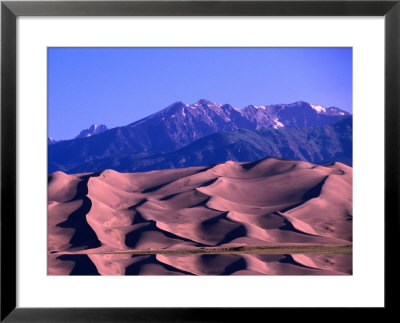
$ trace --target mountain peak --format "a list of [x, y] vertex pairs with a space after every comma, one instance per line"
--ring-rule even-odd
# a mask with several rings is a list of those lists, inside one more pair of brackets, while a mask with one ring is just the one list
[[185, 103], [179, 100], [177, 101], [176, 101], [171, 104], [162, 110], [158, 112], [154, 113], [156, 114], [160, 112], [164, 112], [174, 110], [172, 109], [180, 108], [184, 106], [188, 106]]
[[265, 110], [266, 108], [265, 106], [255, 105], [252, 104], [247, 106], [243, 109], [254, 109], [259, 110], [257, 109]]
[[298, 107], [305, 106], [312, 106], [307, 102], [303, 101], [299, 100], [301, 101], [297, 101], [290, 104], [287, 104], [287, 106], [300, 106]]
[[169, 106], [180, 105], [187, 105], [185, 103], [179, 100], [177, 101], [176, 101]]
[[107, 130], [108, 130], [107, 126], [106, 126], [102, 124], [98, 125], [96, 124], [92, 124], [89, 128], [81, 131], [79, 135], [74, 138], [76, 139], [81, 138], [90, 137], [94, 135], [98, 134]]
[[196, 102], [196, 104], [203, 105], [214, 105], [216, 104], [206, 99], [200, 99], [200, 100]]

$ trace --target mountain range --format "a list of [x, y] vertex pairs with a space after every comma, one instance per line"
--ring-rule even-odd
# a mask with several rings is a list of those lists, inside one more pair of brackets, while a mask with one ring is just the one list
[[[107, 126], [103, 125], [92, 124], [88, 129], [85, 129], [80, 132], [79, 135], [76, 136], [75, 139], [80, 138], [84, 138], [93, 136], [105, 131], [108, 130]], [[48, 137], [48, 145], [59, 143], [66, 140], [59, 140], [57, 141], [51, 137]]]
[[339, 161], [351, 165], [352, 155], [352, 115], [336, 107], [327, 108], [301, 101], [290, 104], [283, 104], [260, 106], [251, 105], [238, 109], [228, 104], [219, 104], [203, 99], [191, 105], [179, 101], [156, 113], [128, 125], [107, 130], [105, 126], [92, 126], [73, 139], [52, 143], [48, 145], [48, 173], [60, 170], [71, 173], [96, 171], [108, 168], [125, 172], [206, 165], [230, 160], [241, 161], [250, 161], [266, 157], [275, 157], [310, 161], [314, 163], [324, 163]]

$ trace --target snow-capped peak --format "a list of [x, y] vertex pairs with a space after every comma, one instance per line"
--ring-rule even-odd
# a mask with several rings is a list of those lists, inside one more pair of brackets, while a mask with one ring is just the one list
[[326, 112], [326, 108], [320, 105], [316, 105], [310, 104], [310, 105], [312, 108], [313, 109], [316, 111], [318, 112], [316, 113]]
[[259, 110], [259, 109], [264, 110], [267, 108], [264, 106], [251, 105], [252, 107]]

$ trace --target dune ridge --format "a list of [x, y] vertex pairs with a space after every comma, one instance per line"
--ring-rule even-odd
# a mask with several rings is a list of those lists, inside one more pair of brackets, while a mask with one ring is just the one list
[[[191, 264], [177, 265], [184, 261], [176, 255], [152, 255], [112, 254], [126, 252], [160, 250], [190, 250], [198, 248], [230, 248], [248, 246], [306, 245], [339, 246], [352, 244], [352, 168], [340, 163], [321, 166], [302, 161], [282, 160], [273, 157], [249, 163], [228, 161], [217, 165], [136, 173], [119, 173], [110, 169], [101, 172], [68, 175], [62, 172], [50, 173], [48, 181], [48, 230], [49, 274], [73, 274], [80, 271], [78, 267], [85, 263], [99, 274], [202, 274], [206, 274], [197, 266], [206, 255], [181, 255]], [[271, 260], [278, 255], [226, 255], [217, 255], [226, 268], [214, 271], [222, 275], [226, 272], [240, 274], [273, 274], [279, 271], [283, 274], [295, 271], [292, 266], [301, 272], [333, 274], [338, 272], [350, 274], [349, 266], [335, 266], [321, 260], [322, 255], [306, 255], [302, 258], [298, 255], [280, 255], [287, 267], [287, 272]], [[351, 259], [351, 255], [331, 255], [335, 260], [343, 257]], [[319, 261], [311, 262], [305, 259], [318, 257]], [[230, 263], [230, 259], [236, 259], [237, 266]], [[304, 265], [312, 263], [316, 266]], [[112, 261], [105, 261], [109, 257]]]

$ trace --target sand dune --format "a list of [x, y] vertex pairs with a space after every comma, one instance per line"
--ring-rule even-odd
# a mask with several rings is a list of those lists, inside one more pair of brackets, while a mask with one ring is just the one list
[[294, 255], [284, 254], [273, 255], [231, 254], [208, 254], [170, 255], [160, 254], [142, 255], [120, 254], [71, 254], [61, 255], [49, 254], [49, 275], [56, 275], [347, 275], [352, 274], [352, 255], [306, 255], [298, 254]]
[[352, 240], [352, 168], [339, 163], [323, 166], [314, 165], [307, 162], [269, 158], [252, 163], [228, 162], [213, 166], [172, 169], [142, 173], [120, 173], [110, 170], [97, 173], [68, 175], [59, 171], [49, 175], [48, 228], [49, 274], [75, 274], [83, 264], [89, 264], [90, 270], [102, 275], [143, 274], [209, 274], [210, 270], [216, 274], [288, 274], [297, 273], [319, 274], [350, 273], [348, 255], [334, 255], [330, 258], [314, 255], [294, 255], [251, 255], [220, 255], [214, 259], [208, 255], [182, 255], [183, 259], [175, 255], [104, 255], [104, 253], [158, 250], [208, 248], [228, 248], [242, 246], [288, 245], [318, 245], [335, 246], [349, 244]]

